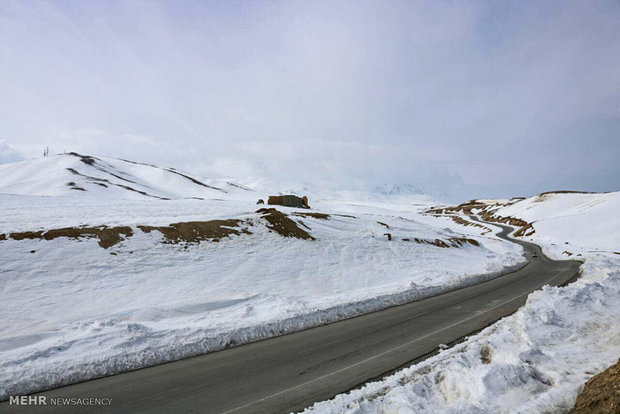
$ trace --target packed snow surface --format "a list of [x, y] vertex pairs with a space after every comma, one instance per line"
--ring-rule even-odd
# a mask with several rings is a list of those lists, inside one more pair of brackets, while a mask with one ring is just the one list
[[516, 217], [534, 223], [535, 233], [531, 238], [542, 244], [545, 254], [557, 259], [567, 258], [567, 252], [584, 260], [581, 278], [566, 287], [546, 287], [531, 294], [523, 308], [456, 346], [442, 351], [438, 355], [398, 372], [382, 381], [367, 384], [362, 388], [315, 405], [304, 412], [311, 413], [542, 413], [569, 412], [582, 386], [589, 378], [614, 363], [620, 354], [620, 221], [618, 217], [620, 192], [605, 194], [548, 194], [523, 200], [498, 210], [497, 215]]
[[[0, 236], [0, 289], [0, 398], [25, 393], [177, 359], [308, 327], [428, 296], [493, 277], [506, 269], [523, 265], [522, 249], [478, 227], [464, 227], [447, 218], [437, 218], [420, 213], [429, 203], [413, 198], [360, 197], [363, 201], [333, 194], [329, 199], [310, 198], [311, 212], [328, 213], [329, 219], [295, 216], [291, 213], [308, 211], [278, 207], [317, 240], [287, 238], [269, 230], [257, 209], [256, 200], [270, 195], [259, 189], [202, 179], [158, 167], [122, 161], [69, 154], [0, 167]], [[239, 219], [250, 221], [250, 233], [195, 244], [163, 243], [162, 233], [140, 231], [139, 225], [166, 226], [173, 222]], [[77, 226], [131, 226], [134, 235], [107, 249], [99, 246], [96, 238], [12, 239], [10, 233], [71, 227]], [[473, 238], [480, 246], [467, 243], [460, 247], [443, 248], [413, 241], [456, 238]]]

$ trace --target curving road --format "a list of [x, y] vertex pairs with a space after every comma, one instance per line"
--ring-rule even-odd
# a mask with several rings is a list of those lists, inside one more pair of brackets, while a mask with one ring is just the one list
[[503, 225], [499, 236], [524, 246], [529, 263], [519, 270], [476, 285], [422, 300], [322, 326], [205, 355], [81, 383], [41, 393], [49, 399], [56, 397], [100, 397], [113, 398], [110, 407], [31, 407], [9, 406], [8, 402], [0, 403], [0, 413], [73, 412], [158, 413], [274, 413], [302, 410], [315, 402], [330, 398], [427, 356], [436, 350], [440, 344], [448, 344], [474, 332], [513, 312], [525, 303], [528, 294], [546, 284], [559, 285], [567, 283], [578, 275], [581, 261], [553, 261], [544, 256], [537, 245], [508, 238], [511, 228]]

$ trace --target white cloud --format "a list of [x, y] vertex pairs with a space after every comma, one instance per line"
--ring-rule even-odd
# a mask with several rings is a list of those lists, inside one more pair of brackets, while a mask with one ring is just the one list
[[[371, 180], [389, 182], [457, 174], [489, 195], [504, 195], [516, 191], [534, 192], [567, 184], [595, 190], [617, 188], [618, 164], [607, 155], [619, 153], [620, 119], [616, 110], [620, 105], [620, 30], [617, 24], [620, 8], [617, 2], [557, 2], [509, 4], [393, 1], [387, 3], [374, 1], [250, 2], [239, 7], [226, 3], [161, 2], [100, 4], [2, 2], [0, 17], [0, 95], [0, 136], [11, 137], [11, 145], [36, 156], [46, 144], [59, 151], [66, 149], [194, 168], [217, 174], [259, 172], [278, 180], [296, 175], [299, 180], [329, 177], [344, 183]], [[575, 154], [580, 154], [588, 165], [577, 182], [570, 176]]]

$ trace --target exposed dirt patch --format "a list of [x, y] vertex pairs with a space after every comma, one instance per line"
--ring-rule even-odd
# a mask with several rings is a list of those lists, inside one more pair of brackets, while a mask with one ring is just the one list
[[133, 230], [127, 226], [111, 227], [102, 226], [98, 227], [73, 227], [31, 232], [33, 231], [11, 233], [9, 237], [15, 240], [34, 239], [40, 239], [51, 240], [61, 237], [75, 238], [73, 239], [95, 237], [99, 238], [99, 245], [106, 249], [133, 235]]
[[481, 347], [480, 352], [480, 357], [481, 361], [485, 364], [489, 364], [492, 360], [492, 349], [487, 345], [485, 345]]
[[313, 212], [293, 212], [292, 215], [306, 218], [310, 217], [318, 219], [327, 220], [331, 217], [330, 216], [329, 214]]
[[285, 214], [273, 208], [261, 208], [255, 212], [262, 214], [262, 217], [269, 223], [267, 227], [272, 230], [285, 237], [292, 237], [300, 239], [304, 239], [315, 240], [315, 238], [298, 226], [296, 222], [291, 219]]
[[[218, 242], [223, 238], [233, 235], [252, 234], [248, 227], [255, 225], [252, 220], [230, 219], [224, 220], [197, 221], [173, 223], [167, 226], [157, 226], [137, 225], [139, 229], [146, 233], [157, 231], [163, 235], [165, 244], [196, 243], [204, 241]], [[134, 235], [132, 228], [127, 226], [111, 227], [104, 226], [94, 227], [85, 227], [71, 227], [49, 230], [14, 232], [7, 235], [0, 233], [0, 241], [11, 239], [15, 240], [34, 239], [51, 240], [61, 237], [77, 239], [82, 238], [98, 238], [100, 246], [106, 249]], [[307, 229], [311, 230], [302, 220], [294, 221], [285, 214], [273, 208], [266, 209], [264, 208], [257, 211], [268, 222], [267, 227], [285, 237], [315, 240], [310, 234], [298, 226], [298, 223]]]
[[298, 223], [302, 226], [308, 230], [311, 230], [311, 228], [305, 224], [302, 220], [297, 220]]
[[451, 243], [453, 247], [457, 247], [463, 246], [466, 244], [470, 244], [474, 246], [479, 247], [480, 245], [478, 241], [477, 240], [463, 237], [459, 237], [461, 238], [452, 238], [448, 239]]
[[430, 214], [442, 214], [458, 212], [462, 212], [468, 215], [472, 215], [474, 214], [472, 210], [477, 209], [482, 210], [488, 207], [488, 205], [484, 203], [477, 200], [470, 200], [455, 206], [440, 208], [431, 208], [425, 211]]
[[72, 168], [66, 168], [68, 171], [75, 175], [77, 175], [88, 179], [94, 181], [101, 182], [105, 182], [110, 183], [109, 180], [102, 178], [90, 176], [83, 174]]
[[133, 234], [133, 230], [127, 226], [110, 227], [104, 226], [94, 228], [85, 227], [81, 228], [68, 228], [52, 230], [45, 233], [44, 237], [47, 241], [59, 237], [70, 237], [74, 238], [83, 237], [89, 235], [95, 236], [99, 238], [99, 245], [104, 248], [108, 248], [119, 243], [127, 237], [131, 237]]
[[101, 171], [105, 173], [109, 174], [116, 178], [127, 182], [133, 184], [137, 184], [135, 181], [125, 178], [117, 174], [111, 172], [101, 167], [97, 166], [96, 168]]
[[[469, 244], [477, 247], [481, 246], [477, 240], [463, 237], [456, 237], [445, 240], [438, 239], [432, 240], [416, 238], [413, 238], [413, 241], [419, 244], [426, 244], [435, 246], [443, 248], [448, 248], [453, 247], [457, 248]], [[411, 239], [402, 239], [405, 241], [409, 241]]]
[[98, 158], [94, 158], [96, 157], [82, 155], [74, 152], [70, 152], [69, 155], [75, 156], [79, 158], [84, 163], [88, 165], [93, 165]]
[[620, 359], [616, 364], [590, 379], [585, 385], [583, 390], [577, 398], [575, 406], [572, 412], [576, 414], [593, 414], [620, 413]]
[[535, 233], [535, 229], [533, 228], [532, 224], [527, 224], [522, 227], [514, 232], [514, 236], [520, 237], [529, 236], [530, 236]]
[[23, 232], [18, 232], [10, 233], [9, 236], [12, 239], [16, 240], [33, 239], [41, 239], [43, 234], [43, 231], [27, 231]]
[[554, 191], [549, 191], [541, 193], [538, 195], [542, 196], [550, 194], [596, 194], [597, 192], [576, 191], [573, 190], [558, 190]]
[[152, 195], [140, 190], [137, 190], [129, 186], [119, 184], [115, 184], [113, 183], [111, 184], [125, 189], [134, 192], [138, 193], [142, 195], [146, 196], [163, 200], [170, 200], [169, 198], [157, 196]]
[[520, 219], [508, 216], [506, 217], [498, 216], [488, 212], [481, 212], [479, 214], [484, 221], [495, 222], [517, 227], [522, 227], [530, 225], [530, 223]]
[[[121, 158], [120, 160], [125, 162], [137, 165], [143, 165], [158, 168], [160, 167], [155, 166], [157, 165], [145, 163], [132, 161], [131, 160], [123, 159]], [[174, 170], [174, 168], [169, 168], [172, 169]]]
[[174, 244], [183, 243], [198, 243], [202, 241], [212, 241], [217, 242], [221, 239], [230, 235], [251, 234], [247, 227], [239, 228], [245, 222], [239, 219], [229, 219], [227, 220], [220, 220], [202, 221], [173, 223], [168, 226], [138, 226], [138, 228], [144, 232], [149, 233], [155, 230], [163, 234], [166, 243]]
[[[69, 155], [79, 157], [82, 162], [99, 170], [103, 172], [111, 175], [119, 179], [133, 184], [137, 184], [136, 182], [123, 177], [110, 171], [99, 164], [95, 161], [102, 161], [98, 158], [79, 154], [74, 152], [70, 152]], [[67, 168], [75, 173], [77, 172], [73, 169]]]
[[255, 191], [245, 186], [228, 181], [227, 180], [227, 185], [241, 189], [245, 191]]
[[333, 216], [337, 216], [341, 217], [357, 219], [357, 217], [352, 215], [338, 214], [332, 214]]
[[73, 190], [86, 191], [84, 188], [77, 186], [75, 182], [68, 182], [67, 185], [68, 186]]
[[[138, 190], [126, 185], [113, 183], [107, 179], [96, 177], [91, 176], [83, 174], [72, 168], [67, 168], [72, 174], [80, 176], [85, 178], [89, 180], [93, 183], [102, 186], [106, 187], [109, 185], [111, 185], [126, 189], [126, 190], [138, 193], [142, 195], [163, 200], [170, 200], [168, 198], [157, 196], [152, 195], [140, 190]], [[132, 182], [116, 175], [112, 173], [111, 175], [129, 182]]]
[[[513, 234], [518, 237], [529, 236], [534, 234], [535, 230], [530, 223], [518, 218], [512, 217], [507, 217], [499, 216], [493, 213], [501, 206], [513, 204], [515, 202], [519, 201], [519, 198], [513, 198], [511, 203], [503, 204], [492, 204], [486, 203], [476, 200], [470, 200], [457, 206], [453, 206], [441, 208], [431, 208], [425, 211], [425, 213], [435, 215], [447, 215], [451, 217], [456, 217], [451, 213], [462, 213], [468, 215], [476, 215], [485, 221], [506, 224], [519, 228]], [[456, 223], [458, 220], [453, 218]]]
[[[220, 188], [208, 185], [198, 180], [194, 179], [194, 178], [179, 172], [173, 169], [167, 168], [163, 169], [167, 171], [178, 175], [200, 186], [211, 189], [223, 192], [223, 193], [227, 193], [227, 191]], [[160, 167], [155, 167], [158, 168]]]

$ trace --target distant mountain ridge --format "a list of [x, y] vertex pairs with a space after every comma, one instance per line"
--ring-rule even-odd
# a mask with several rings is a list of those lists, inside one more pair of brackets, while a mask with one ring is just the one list
[[71, 152], [47, 157], [4, 165], [0, 165], [0, 193], [11, 194], [52, 196], [73, 195], [127, 199], [158, 199], [162, 200], [192, 198], [196, 199], [216, 197], [231, 193], [244, 193], [253, 191], [244, 185], [221, 179], [205, 179], [171, 168], [121, 159], [98, 157]]
[[10, 194], [40, 196], [67, 196], [81, 198], [110, 199], [161, 200], [190, 199], [219, 199], [246, 198], [255, 201], [270, 195], [289, 194], [306, 195], [312, 199], [351, 200], [372, 202], [392, 200], [402, 202], [422, 201], [426, 202], [435, 201], [432, 195], [419, 186], [410, 183], [388, 184], [356, 189], [325, 188], [314, 183], [289, 181], [283, 182], [268, 177], [245, 177], [240, 181], [223, 178], [206, 178], [171, 167], [139, 162], [133, 160], [109, 158], [71, 152], [41, 158], [0, 165], [0, 194]]
[[375, 187], [374, 192], [385, 195], [410, 195], [414, 194], [419, 195], [429, 194], [426, 191], [412, 184], [401, 184], [391, 185], [386, 184]]

